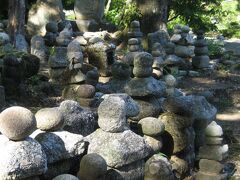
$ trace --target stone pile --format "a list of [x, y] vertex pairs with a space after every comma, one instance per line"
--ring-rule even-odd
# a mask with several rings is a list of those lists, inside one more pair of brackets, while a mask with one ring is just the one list
[[151, 117], [147, 117], [142, 119], [138, 122], [138, 123], [140, 127], [142, 133], [144, 134], [144, 138], [146, 142], [150, 147], [152, 151], [152, 154], [156, 154], [159, 153], [162, 147], [162, 140], [161, 136], [164, 132], [165, 130], [165, 126], [162, 122], [162, 121], [156, 118]]
[[127, 124], [127, 117], [131, 116], [135, 116], [137, 112], [132, 103], [132, 99], [128, 96], [125, 95], [126, 98], [122, 98], [117, 95], [106, 97], [100, 105], [98, 109], [98, 124], [100, 128], [88, 136], [87, 139], [89, 142], [88, 153], [96, 153], [103, 157], [106, 162], [108, 167], [107, 178], [112, 179], [143, 179], [144, 175], [144, 158], [149, 155], [149, 149], [143, 138], [130, 130]]
[[151, 76], [152, 74], [152, 70], [153, 58], [151, 54], [144, 52], [142, 52], [135, 56], [134, 60], [134, 64], [133, 73], [135, 77], [129, 81], [125, 87], [125, 92], [132, 97], [137, 101], [140, 107], [140, 112], [137, 117], [132, 117], [131, 120], [137, 122], [142, 119], [146, 117], [157, 117], [159, 114], [161, 109], [158, 100], [161, 97], [165, 94], [165, 90], [166, 88], [164, 83], [155, 79]]
[[47, 169], [47, 159], [45, 153], [42, 149], [41, 145], [36, 141], [28, 136], [36, 129], [36, 120], [33, 114], [28, 109], [21, 107], [16, 106], [5, 109], [0, 115], [0, 130], [2, 134], [0, 137], [0, 152], [2, 156], [0, 159], [0, 179], [23, 179], [27, 178], [32, 179], [37, 176], [43, 174]]
[[[141, 47], [141, 44], [143, 35], [140, 28], [140, 24], [139, 21], [135, 21], [137, 20], [133, 21], [132, 21], [130, 25], [130, 29], [128, 33], [128, 37], [129, 39], [134, 38], [138, 39], [139, 42], [138, 42]], [[131, 49], [134, 50], [136, 50], [138, 46], [130, 48], [132, 46], [129, 46], [129, 50], [131, 51]], [[142, 47], [139, 48], [142, 49]]]
[[81, 107], [79, 103], [75, 101], [69, 100], [65, 100], [60, 104], [59, 109], [62, 113], [64, 118], [64, 123], [65, 123], [63, 128], [64, 130], [75, 134], [79, 134], [81, 135], [86, 136], [90, 134], [96, 130], [97, 126], [97, 113], [88, 109]]
[[145, 171], [144, 180], [174, 180], [176, 179], [172, 171], [172, 167], [167, 158], [158, 154], [154, 154], [150, 159], [149, 158], [145, 164]]
[[170, 42], [170, 38], [168, 32], [167, 32], [163, 30], [158, 30], [158, 31], [151, 33], [148, 34], [148, 52], [150, 52], [154, 49], [152, 49], [155, 43], [160, 43], [163, 48], [164, 46], [165, 48], [166, 44]]
[[197, 34], [197, 38], [194, 43], [195, 47], [194, 51], [195, 55], [192, 59], [192, 66], [195, 68], [199, 69], [208, 68], [209, 66], [209, 59], [210, 61], [208, 54], [208, 48], [206, 40], [204, 39], [204, 35], [203, 31], [198, 31]]
[[157, 79], [160, 79], [163, 74], [163, 67], [164, 59], [166, 55], [165, 51], [160, 43], [154, 43], [152, 49], [151, 53], [153, 57], [153, 62], [152, 69], [153, 67], [153, 72], [152, 76]]
[[179, 57], [180, 57], [184, 60], [186, 65], [189, 67], [190, 65], [190, 59], [194, 56], [193, 45], [194, 42], [193, 39], [189, 33], [190, 29], [188, 26], [186, 26], [176, 25], [174, 28], [174, 34], [171, 38], [171, 41], [176, 44], [175, 50], [175, 54]]
[[44, 38], [45, 44], [48, 46], [52, 46], [56, 45], [56, 39], [59, 34], [58, 31], [58, 24], [56, 22], [52, 21], [51, 21], [47, 23], [46, 26], [46, 32], [43, 38]]
[[49, 81], [52, 82], [57, 83], [61, 82], [61, 77], [62, 79], [63, 74], [69, 63], [67, 59], [67, 48], [65, 47], [54, 47], [52, 54], [51, 53], [48, 61], [49, 69], [49, 77], [50, 77]]
[[56, 37], [56, 42], [58, 46], [66, 46], [64, 47], [68, 46], [68, 45], [72, 40], [73, 33], [72, 26], [70, 22], [68, 22], [67, 24], [66, 22], [65, 28], [58, 34], [60, 35]]
[[208, 125], [205, 131], [206, 139], [206, 143], [204, 146], [200, 147], [199, 151], [198, 158], [200, 158], [199, 167], [199, 171], [196, 175], [196, 180], [205, 179], [213, 179], [226, 180], [228, 176], [226, 172], [224, 172], [224, 166], [223, 162], [226, 158], [228, 154], [228, 145], [223, 145], [223, 132], [221, 126], [219, 126], [214, 120], [212, 123]]
[[[165, 129], [169, 134], [166, 134], [166, 138], [162, 139], [169, 139], [170, 142], [174, 142], [172, 150], [173, 152], [171, 159], [173, 167], [179, 174], [183, 174], [188, 172], [193, 166], [195, 156], [194, 152], [198, 153], [199, 147], [204, 145], [205, 141], [205, 137], [204, 132], [207, 126], [211, 121], [215, 120], [217, 111], [215, 107], [208, 103], [206, 99], [202, 96], [180, 96], [178, 97], [168, 97], [163, 103], [163, 108], [166, 113], [162, 114], [160, 117], [163, 121], [165, 125]], [[166, 150], [164, 146], [162, 152], [169, 152], [171, 149], [169, 149], [170, 145]], [[165, 144], [163, 140], [163, 146]], [[173, 154], [176, 152], [178, 154]], [[171, 137], [169, 137], [170, 133]]]

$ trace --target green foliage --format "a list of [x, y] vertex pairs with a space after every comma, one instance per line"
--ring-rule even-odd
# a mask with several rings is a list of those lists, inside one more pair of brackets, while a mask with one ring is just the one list
[[219, 57], [223, 56], [224, 52], [224, 42], [222, 41], [210, 39], [207, 40], [207, 41], [209, 52], [209, 56], [212, 57]]
[[222, 9], [221, 2], [223, 0], [180, 0], [182, 1], [177, 0], [173, 0], [171, 5], [170, 18], [169, 16], [170, 21], [171, 19], [175, 21], [176, 22], [170, 23], [170, 25], [179, 23], [182, 24], [187, 24], [195, 30], [201, 29], [205, 31], [214, 30], [218, 29], [216, 25], [221, 18], [224, 14], [225, 13]]
[[51, 47], [49, 47], [49, 52], [52, 57], [56, 52], [55, 53], [56, 49], [55, 51], [55, 46]]
[[131, 21], [139, 19], [141, 16], [140, 12], [137, 7], [136, 4], [137, 3], [127, 3], [126, 0], [112, 0], [109, 10], [105, 13], [105, 19], [110, 22], [111, 22], [116, 25], [121, 29], [124, 29], [130, 25]]

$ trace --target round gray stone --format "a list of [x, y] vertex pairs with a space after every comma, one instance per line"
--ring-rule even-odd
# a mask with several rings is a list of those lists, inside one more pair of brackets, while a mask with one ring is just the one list
[[138, 123], [141, 127], [143, 134], [150, 136], [155, 136], [159, 135], [163, 133], [165, 129], [165, 126], [161, 120], [156, 118], [151, 117], [147, 117], [145, 118], [140, 120]]

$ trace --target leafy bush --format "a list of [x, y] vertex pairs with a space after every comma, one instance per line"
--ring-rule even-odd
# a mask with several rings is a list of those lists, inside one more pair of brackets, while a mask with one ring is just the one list
[[224, 49], [224, 42], [219, 40], [207, 39], [207, 41], [209, 52], [209, 56], [212, 58], [219, 58], [223, 56], [225, 50]]
[[129, 26], [131, 22], [131, 21], [139, 19], [141, 16], [141, 15], [136, 5], [136, 3], [127, 3], [126, 0], [112, 0], [108, 11], [105, 12], [105, 19], [110, 22], [111, 22], [116, 25], [121, 29], [123, 29]]

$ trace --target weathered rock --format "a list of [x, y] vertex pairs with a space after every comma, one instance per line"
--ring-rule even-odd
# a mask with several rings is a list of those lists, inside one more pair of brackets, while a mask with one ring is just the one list
[[205, 56], [197, 56], [193, 57], [192, 61], [192, 65], [197, 68], [205, 68], [209, 67], [209, 61], [210, 61], [209, 57], [204, 55]]
[[96, 129], [97, 125], [97, 113], [94, 112], [86, 109], [84, 109], [75, 101], [70, 100], [66, 100], [61, 103], [59, 108], [62, 113], [63, 113], [65, 125], [63, 129], [72, 133], [79, 134], [86, 136], [93, 132]]
[[208, 47], [206, 46], [204, 47], [195, 47], [194, 52], [196, 56], [207, 55], [208, 53]]
[[134, 100], [138, 103], [139, 107], [139, 114], [137, 116], [131, 117], [129, 118], [134, 121], [138, 121], [144, 118], [149, 117], [158, 117], [159, 114], [161, 110], [161, 107], [159, 101], [155, 98], [145, 98], [145, 100], [137, 99]]
[[64, 16], [62, 2], [61, 0], [38, 0], [31, 8], [29, 11], [28, 15], [27, 30], [29, 35], [36, 35], [36, 34], [44, 36], [46, 32], [45, 26], [49, 21], [53, 21], [57, 22], [63, 20], [64, 18]]
[[210, 123], [205, 130], [205, 134], [206, 136], [215, 137], [221, 137], [223, 135], [223, 131], [221, 127], [222, 126], [220, 126], [214, 121]]
[[31, 42], [31, 54], [35, 55], [36, 56], [40, 59], [41, 62], [46, 62], [48, 59], [48, 55], [47, 50], [45, 46], [44, 39], [40, 36], [36, 35], [32, 37]]
[[4, 32], [0, 32], [0, 45], [4, 45], [10, 42], [10, 38], [8, 34]]
[[35, 114], [35, 115], [37, 123], [37, 128], [44, 131], [55, 131], [59, 130], [63, 127], [64, 121], [63, 115], [61, 111], [57, 108], [44, 108], [40, 110]]
[[149, 158], [145, 165], [145, 173], [144, 180], [159, 180], [164, 179], [169, 180], [173, 180], [175, 179], [174, 174], [173, 174], [171, 165], [167, 159], [167, 158], [164, 157], [160, 155], [155, 154], [157, 155], [153, 155], [150, 159]]
[[90, 98], [94, 97], [95, 93], [95, 87], [91, 85], [83, 84], [84, 85], [80, 85], [78, 88], [77, 93], [79, 97], [84, 98]]
[[106, 94], [101, 97], [103, 99], [110, 97], [108, 96], [113, 97], [111, 96], [115, 97], [119, 97], [121, 98], [125, 101], [126, 115], [128, 117], [133, 117], [138, 115], [139, 113], [139, 107], [136, 101], [135, 101], [128, 95], [124, 93], [120, 93], [116, 94]]
[[188, 163], [184, 160], [183, 159], [176, 157], [178, 156], [171, 156], [170, 162], [171, 162], [172, 167], [172, 171], [174, 171], [175, 175], [178, 179], [182, 179], [183, 177], [187, 175], [188, 168], [189, 170]]
[[68, 22], [65, 26], [65, 28], [58, 34], [60, 35], [56, 37], [56, 41], [59, 46], [68, 46], [68, 45], [72, 40], [73, 33], [72, 26], [70, 22]]
[[124, 80], [129, 79], [131, 74], [131, 70], [129, 65], [120, 61], [116, 61], [111, 67], [112, 76], [117, 79]]
[[193, 56], [191, 55], [195, 53], [187, 46], [177, 45], [175, 48], [175, 53], [177, 56], [185, 58], [189, 57]]
[[166, 75], [164, 78], [167, 86], [170, 87], [175, 87], [177, 83], [176, 80], [176, 78], [172, 75]]
[[86, 145], [83, 139], [82, 135], [73, 134], [66, 131], [58, 131], [60, 132], [42, 133], [38, 134], [35, 138], [41, 145], [43, 149], [46, 154], [48, 163], [52, 163], [78, 156], [83, 154], [84, 150], [85, 152]]
[[47, 32], [58, 33], [58, 24], [54, 21], [49, 21], [46, 25], [45, 27]]
[[112, 133], [106, 132], [100, 129], [98, 129], [93, 133], [89, 136], [87, 138], [89, 142], [88, 153], [96, 153], [102, 156], [106, 161], [108, 166], [115, 168], [121, 167], [132, 163], [136, 161], [141, 160], [148, 156], [149, 152], [149, 150], [143, 138], [129, 130], [125, 130], [124, 132], [118, 133]]
[[1, 133], [7, 137], [11, 140], [22, 140], [29, 136], [36, 128], [36, 120], [34, 116], [31, 111], [25, 108], [17, 106], [13, 106], [4, 110], [0, 115], [0, 129]]
[[160, 97], [164, 95], [166, 88], [165, 84], [162, 82], [157, 80], [152, 77], [147, 77], [149, 78], [134, 78], [128, 82], [124, 89], [127, 94], [134, 97], [140, 97], [149, 96]]
[[70, 63], [74, 64], [78, 63], [83, 64], [83, 54], [81, 48], [80, 43], [76, 41], [72, 41], [72, 42], [68, 44], [67, 50], [67, 54], [68, 60]]
[[145, 118], [140, 120], [138, 123], [140, 126], [142, 130], [143, 134], [150, 136], [155, 136], [159, 135], [163, 133], [165, 129], [165, 126], [161, 120], [156, 118], [151, 117], [147, 117]]
[[107, 164], [104, 158], [102, 157], [98, 154], [94, 153], [92, 153], [85, 155], [81, 160], [80, 165], [80, 169], [78, 173], [78, 177], [79, 179], [83, 179], [92, 180], [101, 179], [105, 178], [105, 176], [107, 172]]
[[144, 139], [146, 143], [150, 148], [151, 149], [153, 154], [159, 153], [161, 149], [163, 146], [162, 138], [160, 136], [156, 137], [153, 137], [144, 135]]
[[58, 176], [54, 178], [52, 179], [54, 180], [80, 180], [78, 178], [70, 174], [63, 174]]
[[224, 167], [224, 165], [219, 162], [212, 160], [205, 159], [201, 159], [199, 163], [199, 165], [200, 171], [208, 173], [215, 173], [217, 174], [221, 173]]
[[47, 169], [47, 161], [45, 153], [42, 148], [40, 144], [34, 140], [30, 138], [26, 138], [25, 140], [21, 141], [13, 142], [15, 141], [10, 141], [5, 137], [1, 135], [0, 136], [0, 147], [1, 145], [0, 152], [2, 157], [0, 159], [0, 179], [22, 179], [26, 178], [43, 174]]
[[135, 77], [141, 78], [145, 78], [151, 76], [152, 72], [153, 58], [151, 54], [144, 52], [143, 52], [139, 53], [139, 54], [135, 56], [134, 60], [134, 64], [133, 73]]
[[21, 51], [27, 53], [28, 51], [29, 46], [25, 38], [25, 36], [19, 33], [18, 33], [15, 38], [16, 38], [15, 41], [15, 46], [16, 50]]
[[186, 128], [191, 126], [194, 120], [188, 117], [181, 116], [171, 113], [163, 113], [163, 114], [159, 116], [159, 118], [163, 123], [165, 126], [165, 131], [170, 134], [173, 140], [174, 146], [173, 153], [177, 153], [183, 151], [189, 145], [190, 141], [188, 132]]
[[201, 179], [208, 180], [214, 180], [212, 179], [217, 180], [227, 180], [228, 175], [226, 174], [228, 173], [218, 174], [209, 173], [201, 172], [202, 171], [198, 172], [195, 178], [197, 180], [203, 180]]
[[127, 127], [126, 114], [126, 105], [125, 101], [121, 98], [116, 96], [110, 96], [106, 98], [105, 98], [103, 102], [99, 105], [98, 110], [98, 116], [99, 116], [98, 120], [98, 124], [101, 129], [107, 132], [113, 132], [111, 133], [121, 132], [129, 128]]
[[117, 168], [109, 168], [107, 173], [106, 175], [106, 179], [108, 180], [115, 179], [119, 180], [130, 179], [143, 179], [144, 177], [144, 164], [145, 164], [144, 160], [140, 160], [136, 162], [134, 162], [132, 163], [116, 169]]
[[206, 145], [199, 148], [199, 158], [204, 159], [219, 161], [225, 160], [228, 154], [228, 145], [218, 146], [219, 145], [213, 146], [208, 146]]
[[208, 145], [222, 145], [223, 141], [223, 138], [219, 137], [206, 137], [205, 139], [205, 143]]
[[49, 57], [49, 59], [48, 63], [51, 68], [64, 68], [68, 66], [67, 53], [67, 48], [65, 47], [55, 47], [54, 50], [53, 54]]

